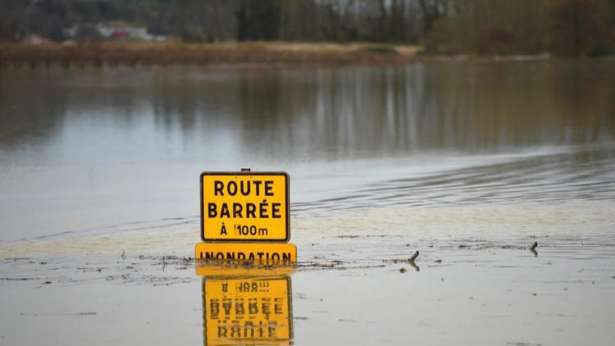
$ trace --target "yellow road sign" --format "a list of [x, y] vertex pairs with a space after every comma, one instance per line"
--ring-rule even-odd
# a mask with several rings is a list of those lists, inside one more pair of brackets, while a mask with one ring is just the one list
[[205, 345], [243, 345], [247, 344], [288, 345], [293, 336], [292, 323], [292, 304], [290, 279], [284, 275], [280, 277], [254, 278], [204, 278], [202, 282], [204, 331]]
[[290, 237], [289, 212], [289, 175], [283, 172], [266, 173], [262, 172], [203, 172], [201, 176], [201, 237], [205, 241], [288, 241]]
[[274, 266], [288, 266], [297, 263], [297, 250], [295, 244], [283, 243], [223, 243], [217, 242], [215, 243], [198, 243], [195, 247], [195, 259], [205, 262], [222, 263], [237, 263], [242, 264], [247, 263], [252, 264]]

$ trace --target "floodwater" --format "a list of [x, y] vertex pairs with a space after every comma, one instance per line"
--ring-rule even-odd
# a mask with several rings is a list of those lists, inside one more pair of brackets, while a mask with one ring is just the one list
[[[566, 345], [615, 343], [615, 142], [615, 61], [454, 62], [388, 67], [207, 67], [43, 69], [0, 70], [0, 345], [79, 344], [298, 344], [391, 344]], [[246, 167], [256, 170], [286, 170], [291, 176], [291, 240], [299, 249], [299, 265], [293, 273], [244, 273], [241, 277], [197, 276], [190, 256], [199, 237], [199, 172], [206, 170], [236, 170]], [[235, 289], [237, 298], [271, 304], [271, 316], [255, 313], [243, 319], [214, 308], [223, 286]], [[406, 260], [417, 250], [421, 252], [415, 264]], [[233, 320], [254, 323], [233, 329]], [[527, 249], [534, 241], [539, 243], [536, 254]]]

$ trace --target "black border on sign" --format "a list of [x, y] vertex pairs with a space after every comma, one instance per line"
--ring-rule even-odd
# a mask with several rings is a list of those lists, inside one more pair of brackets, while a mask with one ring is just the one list
[[[287, 242], [290, 240], [290, 177], [288, 173], [284, 172], [218, 172], [206, 171], [201, 173], [200, 178], [200, 191], [201, 237], [202, 240], [208, 242]], [[286, 196], [286, 237], [283, 239], [227, 239], [229, 238], [221, 239], [209, 239], [205, 237], [205, 229], [204, 222], [205, 218], [204, 207], [204, 193], [203, 180], [205, 176], [216, 176], [216, 175], [220, 176], [241, 175], [248, 176], [252, 175], [263, 176], [284, 176], [286, 181], [286, 186], [285, 190]]]
[[289, 334], [289, 341], [292, 345], [294, 338], [294, 330], [293, 326], [294, 320], [293, 314], [292, 291], [292, 281], [289, 275], [277, 275], [275, 276], [214, 276], [208, 277], [206, 276], [202, 278], [202, 293], [203, 315], [203, 335], [204, 345], [207, 346], [207, 316], [206, 285], [206, 281], [210, 281], [231, 280], [286, 280], [287, 286], [287, 296], [289, 319], [288, 318]]

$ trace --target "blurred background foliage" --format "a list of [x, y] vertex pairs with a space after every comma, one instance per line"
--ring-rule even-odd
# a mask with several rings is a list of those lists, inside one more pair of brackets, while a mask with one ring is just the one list
[[536, 54], [545, 52], [568, 56], [601, 56], [615, 53], [615, 0], [317, 0], [61, 0], [3, 0], [0, 15], [0, 41], [20, 41], [32, 34], [54, 41], [67, 40], [67, 28], [77, 28], [76, 40], [97, 40], [95, 24], [119, 21], [146, 28], [149, 34], [189, 42], [250, 41], [353, 42], [370, 42], [422, 44], [428, 52], [446, 54]]

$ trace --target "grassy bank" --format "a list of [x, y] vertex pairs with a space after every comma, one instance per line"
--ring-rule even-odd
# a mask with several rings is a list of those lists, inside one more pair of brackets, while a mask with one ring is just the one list
[[97, 66], [108, 65], [112, 66], [119, 65], [162, 65], [185, 64], [203, 65], [214, 64], [386, 64], [400, 64], [414, 61], [419, 48], [414, 46], [400, 46], [375, 44], [271, 43], [254, 42], [250, 43], [184, 44], [180, 43], [115, 43], [60, 44], [48, 43], [35, 45], [19, 43], [0, 43], [0, 66], [31, 66], [59, 64], [65, 67], [91, 65]]

